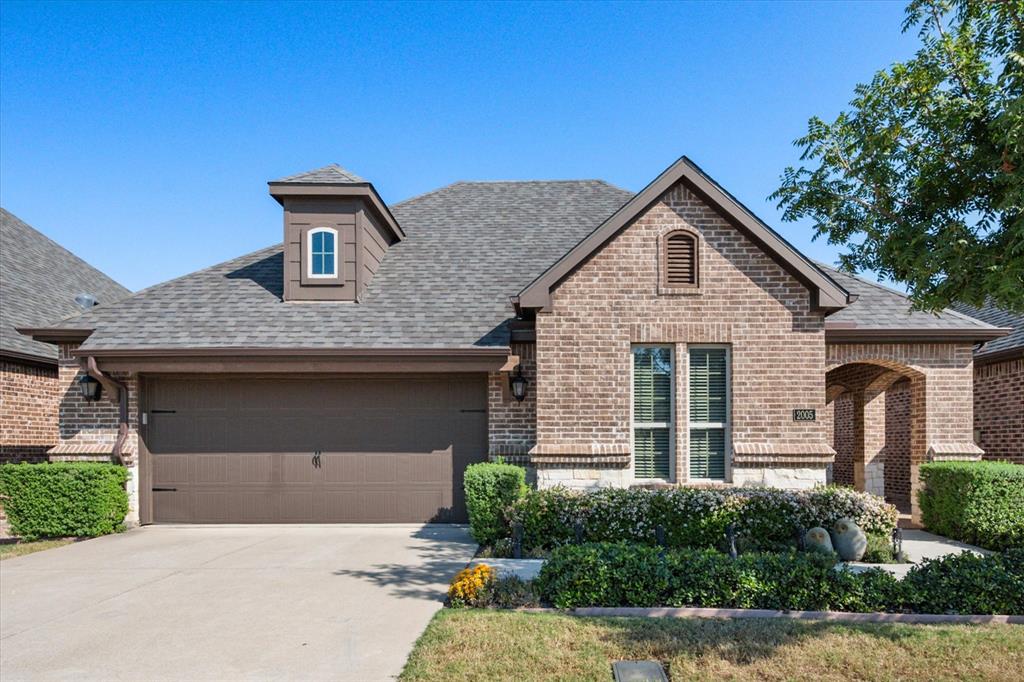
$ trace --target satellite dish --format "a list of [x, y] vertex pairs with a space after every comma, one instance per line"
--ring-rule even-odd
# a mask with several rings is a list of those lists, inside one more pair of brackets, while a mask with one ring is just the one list
[[97, 305], [98, 301], [95, 296], [87, 293], [81, 293], [76, 295], [74, 301], [82, 310], [87, 310]]

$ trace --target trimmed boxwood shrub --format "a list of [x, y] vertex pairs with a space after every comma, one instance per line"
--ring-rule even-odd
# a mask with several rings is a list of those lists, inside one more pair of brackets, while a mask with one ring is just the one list
[[531, 491], [511, 506], [509, 519], [524, 526], [523, 544], [525, 549], [549, 549], [575, 541], [577, 525], [583, 530], [585, 540], [597, 542], [629, 542], [653, 545], [656, 541], [656, 527], [661, 526], [665, 532], [665, 544], [670, 547], [722, 548], [728, 524], [735, 524], [742, 550], [775, 550], [795, 547], [797, 530], [818, 526], [832, 527], [839, 518], [853, 518], [865, 532], [888, 536], [896, 526], [898, 511], [879, 497], [840, 487], [824, 487], [801, 491], [754, 487], [719, 489], [680, 487], [665, 489], [611, 488], [582, 492], [558, 487]]
[[125, 467], [111, 464], [95, 463], [54, 463], [36, 464], [23, 463], [0, 465], [0, 495], [13, 533], [24, 539], [34, 539], [42, 537], [87, 537], [108, 534], [122, 529], [128, 509], [128, 498], [125, 486], [128, 474]]
[[997, 551], [1010, 547], [1024, 547], [1024, 466], [1002, 462], [940, 462], [923, 464], [920, 468], [920, 476], [924, 485], [919, 493], [919, 500], [923, 522], [927, 529], [935, 533]]
[[479, 463], [468, 466], [465, 471], [464, 480], [465, 497], [472, 536], [478, 543], [488, 545], [509, 534], [506, 513], [509, 506], [526, 493], [525, 471], [522, 467], [501, 463]]
[[590, 543], [557, 547], [533, 585], [541, 599], [559, 608], [598, 606], [749, 608], [867, 612], [879, 611], [933, 613], [1024, 614], [1024, 552], [979, 557], [969, 553], [925, 562], [914, 568], [904, 581], [878, 569], [858, 572], [836, 567], [836, 558], [814, 553], [791, 552], [746, 554], [734, 559], [718, 551], [686, 549], [660, 550], [656, 547], [623, 543]]

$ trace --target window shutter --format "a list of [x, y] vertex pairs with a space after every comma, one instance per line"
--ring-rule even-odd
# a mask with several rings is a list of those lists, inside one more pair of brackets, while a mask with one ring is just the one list
[[670, 458], [669, 428], [636, 428], [634, 432], [634, 455], [635, 477], [645, 479], [668, 479], [670, 475]]
[[690, 478], [697, 478], [725, 480], [725, 423], [727, 419], [727, 353], [725, 348], [695, 348], [689, 350], [690, 434]]
[[725, 450], [724, 429], [705, 429], [691, 428], [690, 433], [690, 478], [696, 478], [725, 480]]
[[726, 350], [717, 349], [690, 349], [690, 422], [724, 422], [726, 418]]
[[696, 261], [696, 244], [693, 235], [678, 233], [669, 236], [666, 240], [666, 256], [665, 260], [666, 276], [665, 282], [667, 286], [692, 286], [697, 284]]
[[636, 348], [634, 352], [634, 421], [639, 423], [666, 422], [671, 421], [671, 355], [667, 348]]
[[634, 435], [633, 452], [636, 478], [669, 479], [671, 446], [670, 440], [672, 415], [672, 362], [670, 349], [662, 347], [640, 347], [633, 350], [634, 373], [633, 398]]

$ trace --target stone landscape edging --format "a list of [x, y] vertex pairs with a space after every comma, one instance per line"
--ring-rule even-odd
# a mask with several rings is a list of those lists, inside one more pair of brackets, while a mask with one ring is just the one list
[[693, 618], [777, 619], [818, 620], [841, 622], [875, 623], [956, 624], [1024, 624], [1024, 615], [974, 615], [887, 613], [878, 612], [872, 613], [826, 611], [789, 611], [762, 609], [711, 608], [630, 607], [582, 607], [573, 609], [539, 608], [524, 608], [519, 610], [531, 613], [552, 613], [583, 617]]

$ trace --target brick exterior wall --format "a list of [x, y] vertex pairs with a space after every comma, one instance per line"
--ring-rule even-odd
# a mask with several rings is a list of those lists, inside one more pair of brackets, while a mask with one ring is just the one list
[[844, 393], [833, 401], [833, 447], [836, 452], [833, 468], [833, 480], [834, 484], [854, 486], [853, 461], [854, 439], [853, 422], [854, 404], [851, 394]]
[[[677, 364], [675, 449], [677, 480], [686, 480], [688, 439], [685, 368], [682, 364], [687, 344], [725, 344], [731, 348], [732, 444], [744, 454], [733, 458], [735, 468], [808, 467], [819, 470], [821, 483], [832, 454], [823, 422], [793, 422], [792, 411], [798, 408], [824, 409], [823, 373], [825, 350], [822, 314], [811, 312], [808, 290], [707, 204], [680, 184], [667, 191], [648, 211], [610, 241], [554, 290], [551, 311], [537, 317], [537, 444], [532, 459], [539, 467], [629, 468], [631, 451], [631, 345], [639, 343], [675, 345]], [[700, 289], [691, 293], [659, 294], [659, 240], [670, 231], [687, 227], [699, 233]]]
[[910, 381], [900, 380], [888, 388], [885, 393], [885, 459], [884, 482], [885, 498], [902, 509], [910, 508]]
[[[826, 391], [846, 390], [851, 403], [852, 465], [854, 487], [892, 496], [895, 502], [904, 504], [908, 496], [913, 520], [919, 521], [916, 493], [919, 487], [918, 466], [927, 460], [976, 459], [983, 453], [972, 441], [973, 348], [967, 343], [886, 343], [882, 344], [828, 344], [826, 355]], [[838, 421], [833, 429], [836, 438], [845, 437]], [[845, 466], [846, 456], [843, 452], [839, 457], [841, 472]], [[835, 399], [833, 412], [840, 410]], [[909, 425], [901, 427], [900, 419]]]
[[488, 379], [488, 424], [489, 456], [492, 460], [499, 456], [506, 462], [524, 464], [528, 462], [530, 451], [536, 443], [536, 390], [537, 384], [536, 361], [536, 346], [532, 343], [514, 343], [511, 348], [512, 354], [519, 357], [523, 375], [529, 381], [525, 399], [520, 403], [512, 397], [509, 387], [509, 373], [497, 372], [490, 373]]
[[0, 362], [0, 462], [45, 460], [45, 453], [58, 441], [58, 407], [61, 397], [61, 388], [56, 367], [3, 358]]
[[976, 366], [974, 373], [974, 426], [979, 446], [984, 450], [986, 459], [1003, 460], [1024, 464], [1024, 357]]
[[[64, 344], [60, 346], [58, 379], [61, 393], [59, 439], [51, 460], [87, 460], [110, 461], [110, 454], [117, 439], [119, 423], [119, 406], [116, 397], [104, 392], [99, 401], [85, 401], [75, 384], [83, 374], [77, 357], [71, 355], [77, 345]], [[110, 376], [126, 385], [128, 392], [128, 435], [122, 447], [122, 461], [129, 469], [128, 491], [130, 508], [126, 523], [133, 525], [138, 523], [138, 406], [139, 391], [136, 377], [123, 372], [113, 372]]]

